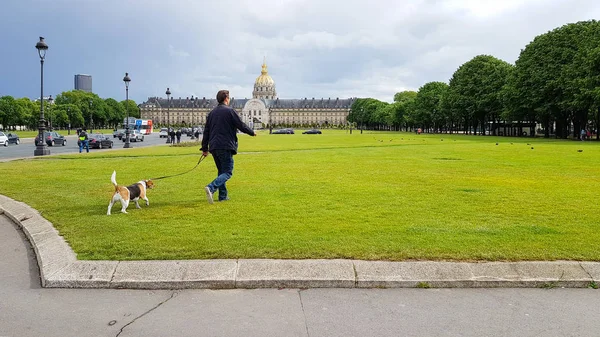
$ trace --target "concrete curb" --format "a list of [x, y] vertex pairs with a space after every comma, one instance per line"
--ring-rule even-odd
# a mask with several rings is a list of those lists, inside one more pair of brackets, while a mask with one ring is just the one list
[[144, 261], [80, 261], [68, 244], [51, 223], [42, 217], [40, 213], [26, 204], [0, 195], [0, 213], [5, 215], [22, 228], [34, 249], [39, 267], [42, 287], [57, 288], [197, 289], [268, 288], [453, 288], [484, 287], [491, 288], [554, 287], [587, 288], [600, 281], [600, 262], [559, 261], [462, 263], [458, 262], [402, 262], [343, 260], [279, 260], [257, 259], [216, 260]]

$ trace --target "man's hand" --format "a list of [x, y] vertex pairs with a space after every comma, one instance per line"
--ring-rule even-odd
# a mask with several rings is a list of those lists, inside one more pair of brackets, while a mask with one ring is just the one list
[[204, 157], [208, 156], [208, 152], [207, 151], [203, 151], [202, 154]]

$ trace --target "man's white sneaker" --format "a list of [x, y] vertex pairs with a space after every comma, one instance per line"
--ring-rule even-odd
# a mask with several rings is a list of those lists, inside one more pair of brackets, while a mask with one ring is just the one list
[[206, 186], [205, 189], [207, 199], [209, 203], [209, 204], [213, 204], [213, 194], [208, 186]]

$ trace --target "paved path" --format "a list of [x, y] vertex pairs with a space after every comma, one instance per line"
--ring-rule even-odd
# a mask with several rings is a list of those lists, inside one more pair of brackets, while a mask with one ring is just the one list
[[600, 291], [591, 289], [317, 289], [190, 290], [60, 289], [42, 288], [34, 252], [22, 231], [8, 217], [0, 215], [0, 337], [73, 337], [92, 336], [96, 337], [223, 336], [391, 336], [591, 336], [598, 336], [600, 325], [598, 314]]

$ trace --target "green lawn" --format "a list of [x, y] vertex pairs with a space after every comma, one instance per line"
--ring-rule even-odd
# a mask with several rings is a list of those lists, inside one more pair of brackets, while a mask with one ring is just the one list
[[156, 189], [149, 191], [150, 206], [139, 210], [131, 203], [127, 215], [119, 213], [120, 204], [116, 204], [110, 217], [105, 214], [113, 189], [109, 176], [116, 169], [119, 184], [130, 184], [141, 179], [182, 172], [194, 167], [199, 157], [198, 147], [173, 147], [139, 148], [40, 158], [1, 163], [0, 193], [29, 204], [53, 222], [81, 259], [111, 259], [126, 260], [149, 259], [264, 258], [344, 258], [394, 260], [600, 260], [600, 227], [598, 193], [600, 189], [600, 143], [450, 135], [418, 135], [403, 133], [346, 132], [325, 130], [324, 135], [270, 135], [264, 132], [253, 138], [240, 134], [240, 153], [235, 156], [235, 171], [228, 185], [231, 201], [208, 205], [202, 188], [216, 176], [216, 169], [210, 156], [192, 173], [156, 182]]

